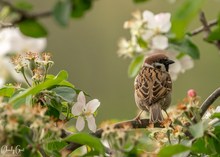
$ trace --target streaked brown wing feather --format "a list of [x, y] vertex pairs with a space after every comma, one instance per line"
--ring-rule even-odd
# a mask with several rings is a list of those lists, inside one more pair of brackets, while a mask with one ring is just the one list
[[152, 68], [146, 67], [141, 70], [136, 78], [135, 83], [135, 88], [138, 96], [142, 98], [142, 100], [143, 100], [147, 101], [148, 105], [150, 105], [162, 99], [170, 92], [172, 88], [172, 84], [170, 76], [168, 73], [159, 71]]
[[157, 79], [154, 81], [153, 94], [153, 98], [151, 103], [155, 103], [160, 100], [164, 98], [171, 92], [172, 88], [172, 84], [171, 79], [169, 73], [165, 72], [163, 72], [156, 70], [156, 73], [157, 77], [154, 77]]

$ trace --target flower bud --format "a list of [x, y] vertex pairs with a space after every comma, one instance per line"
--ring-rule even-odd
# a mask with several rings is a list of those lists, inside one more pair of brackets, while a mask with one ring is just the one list
[[196, 91], [194, 89], [190, 89], [190, 91], [189, 89], [187, 93], [188, 97], [193, 98], [195, 98], [197, 95]]

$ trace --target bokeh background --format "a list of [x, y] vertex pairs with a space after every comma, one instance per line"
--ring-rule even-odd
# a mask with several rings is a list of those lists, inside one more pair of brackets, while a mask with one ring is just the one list
[[[184, 1], [180, 0], [173, 4], [168, 2], [168, 0], [154, 0], [144, 3], [136, 4], [131, 0], [97, 0], [94, 4], [91, 10], [87, 12], [83, 18], [72, 20], [68, 27], [64, 28], [60, 27], [52, 18], [43, 19], [42, 21], [49, 31], [48, 44], [46, 51], [52, 52], [55, 64], [51, 72], [55, 74], [60, 70], [64, 69], [69, 72], [69, 81], [73, 83], [76, 87], [81, 89], [90, 94], [92, 98], [97, 98], [101, 101], [101, 105], [97, 119], [98, 123], [104, 120], [113, 119], [125, 120], [134, 118], [137, 112], [137, 108], [134, 101], [133, 94], [133, 79], [128, 78], [127, 70], [130, 60], [119, 58], [116, 52], [118, 48], [117, 43], [121, 37], [129, 37], [129, 31], [122, 28], [124, 21], [131, 19], [131, 13], [138, 9], [142, 11], [146, 9], [155, 13], [164, 12], [175, 12], [176, 8]], [[220, 53], [217, 48], [203, 41], [202, 34], [193, 37], [193, 40], [199, 47], [201, 54], [200, 59], [196, 61], [193, 69], [181, 74], [173, 84], [173, 97], [172, 106], [181, 101], [186, 95], [187, 90], [192, 88], [196, 90], [202, 101], [214, 90], [220, 86]], [[205, 12], [206, 16], [210, 20], [216, 17], [219, 13], [220, 0], [207, 0], [201, 9]], [[45, 1], [34, 1], [37, 11], [48, 10], [54, 2], [53, 0]], [[196, 17], [188, 29], [191, 30], [200, 26], [199, 17]], [[219, 104], [220, 100], [215, 103]]]

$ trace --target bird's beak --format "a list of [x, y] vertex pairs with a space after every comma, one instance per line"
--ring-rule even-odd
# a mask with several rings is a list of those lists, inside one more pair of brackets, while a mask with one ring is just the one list
[[169, 58], [166, 62], [167, 66], [168, 65], [175, 63], [173, 60], [169, 60]]

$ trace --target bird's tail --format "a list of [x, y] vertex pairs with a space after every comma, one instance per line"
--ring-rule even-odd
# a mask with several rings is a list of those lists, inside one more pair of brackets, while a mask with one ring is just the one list
[[161, 109], [161, 105], [157, 103], [156, 103], [150, 106], [150, 121], [151, 123], [162, 122], [163, 121], [163, 117]]

